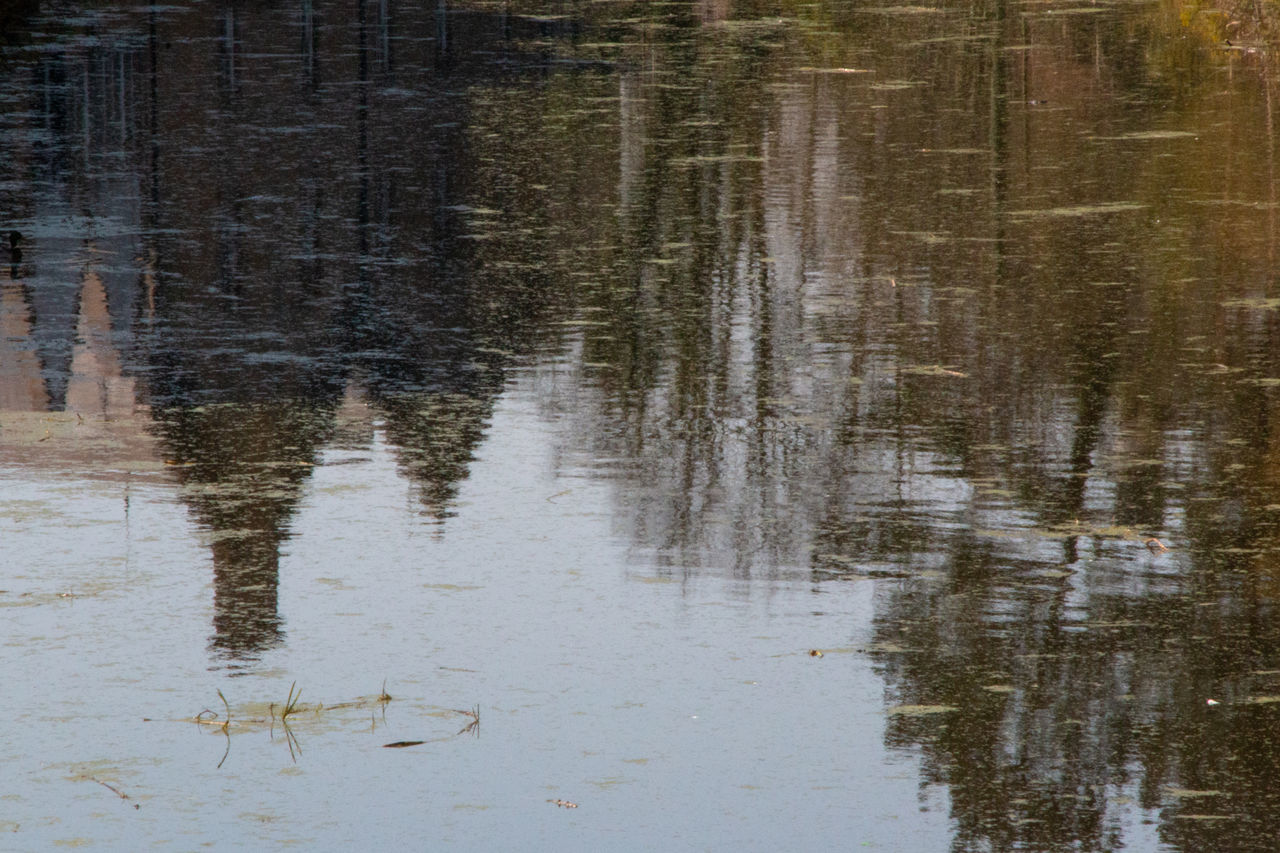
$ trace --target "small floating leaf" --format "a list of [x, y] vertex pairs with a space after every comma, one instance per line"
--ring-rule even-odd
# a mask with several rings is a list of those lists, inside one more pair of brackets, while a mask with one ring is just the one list
[[1112, 202], [1090, 205], [1061, 206], [1056, 208], [1021, 210], [1012, 212], [1012, 216], [1031, 217], [1039, 216], [1060, 217], [1075, 217], [1145, 209], [1148, 205], [1131, 202]]
[[1118, 136], [1100, 137], [1093, 137], [1099, 140], [1145, 140], [1168, 139], [1196, 137], [1195, 133], [1186, 131], [1168, 130], [1152, 130], [1150, 131], [1138, 131], [1122, 134]]
[[1082, 7], [1072, 7], [1048, 9], [1043, 14], [1043, 16], [1073, 15], [1086, 15], [1099, 14], [1106, 10], [1094, 6], [1086, 6]]
[[887, 710], [887, 714], [893, 716], [923, 716], [936, 714], [947, 713], [959, 710], [956, 706], [944, 705], [900, 705]]
[[967, 374], [938, 365], [910, 365], [902, 368], [902, 373], [915, 375], [928, 376], [944, 376], [960, 378], [967, 378]]
[[918, 652], [920, 650], [910, 648], [897, 644], [889, 642], [881, 642], [866, 646], [862, 651], [873, 654], [893, 654]]
[[1280, 298], [1241, 298], [1226, 300], [1221, 303], [1222, 307], [1235, 308], [1242, 308], [1260, 310], [1273, 310], [1280, 309]]
[[828, 68], [805, 67], [797, 69], [797, 71], [824, 74], [867, 74], [874, 73], [873, 69], [869, 69], [849, 67], [834, 67]]
[[895, 6], [867, 9], [868, 12], [889, 15], [915, 15], [936, 14], [941, 13], [945, 10], [941, 8], [916, 5], [903, 5], [901, 6]]
[[1188, 814], [1174, 815], [1174, 819], [1185, 820], [1217, 821], [1222, 820], [1231, 820], [1235, 817], [1231, 815]]

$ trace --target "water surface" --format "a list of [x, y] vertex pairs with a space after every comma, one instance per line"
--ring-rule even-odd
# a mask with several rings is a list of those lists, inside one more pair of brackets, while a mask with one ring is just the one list
[[488, 5], [210, 3], [47, 5], [6, 20], [0, 58], [0, 225], [20, 234], [0, 280], [0, 522], [6, 729], [0, 827], [14, 846], [551, 849], [1267, 850], [1276, 848], [1280, 632], [1275, 628], [1280, 515], [1274, 62], [1254, 43], [1227, 42], [1215, 13], [1136, 3], [898, 6], [852, 2]]

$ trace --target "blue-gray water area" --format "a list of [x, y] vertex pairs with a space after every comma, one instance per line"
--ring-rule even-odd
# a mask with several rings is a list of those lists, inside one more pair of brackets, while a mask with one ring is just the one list
[[394, 0], [80, 5], [25, 1], [0, 14], [0, 339], [0, 849], [509, 850], [1265, 851], [1280, 847], [1280, 287], [1277, 283], [1276, 60], [1247, 11], [1106, 0], [899, 6], [872, 2], [410, 3]]

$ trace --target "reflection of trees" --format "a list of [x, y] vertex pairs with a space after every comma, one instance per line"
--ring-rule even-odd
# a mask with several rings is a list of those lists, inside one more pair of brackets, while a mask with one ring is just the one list
[[[359, 384], [427, 514], [444, 517], [483, 433], [509, 351], [523, 340], [519, 328], [546, 298], [500, 270], [501, 249], [487, 266], [474, 250], [476, 195], [467, 143], [468, 87], [482, 88], [510, 75], [512, 28], [497, 17], [356, 2], [349, 14], [307, 6], [300, 22], [283, 10], [227, 9], [212, 43], [185, 31], [193, 22], [182, 19], [163, 25], [159, 37], [174, 52], [154, 68], [156, 160], [152, 174], [157, 286], [148, 367], [154, 401], [164, 406], [162, 434], [183, 467], [186, 499], [212, 536], [216, 570], [216, 643], [241, 656], [267, 645], [276, 629], [275, 597], [277, 556], [310, 464], [329, 437], [337, 404], [349, 383]], [[217, 104], [211, 115], [191, 112], [200, 104]], [[189, 68], [206, 68], [204, 75], [182, 77]]]
[[[524, 51], [522, 39], [559, 34], [559, 24], [355, 0], [345, 8], [226, 8], [210, 18], [148, 10], [146, 33], [115, 32], [104, 18], [104, 37], [40, 54], [28, 72], [54, 143], [26, 156], [47, 182], [70, 197], [81, 182], [90, 214], [144, 224], [140, 277], [107, 283], [113, 321], [136, 333], [136, 346], [124, 346], [128, 369], [142, 377], [159, 436], [194, 516], [209, 533], [215, 568], [214, 647], [234, 658], [252, 657], [277, 641], [282, 625], [276, 602], [279, 553], [310, 470], [334, 432], [335, 412], [348, 392], [366, 399], [426, 513], [444, 517], [484, 431], [508, 360], [529, 348], [550, 296], [538, 263], [546, 244], [526, 234], [546, 213], [521, 187], [539, 176], [501, 174], [507, 150], [482, 163], [471, 151], [469, 109], [485, 114], [496, 100], [537, 113], [526, 93], [545, 71], [541, 54]], [[41, 281], [50, 255], [44, 244], [25, 261], [36, 272], [25, 312], [50, 387], [60, 399], [74, 342], [75, 293], [57, 281]], [[546, 147], [558, 137], [530, 128], [524, 142]], [[12, 204], [42, 224], [40, 199]]]
[[[737, 40], [752, 27], [667, 27], [647, 40], [623, 75], [621, 163], [614, 228], [581, 261], [600, 259], [575, 341], [578, 369], [564, 381], [580, 408], [570, 442], [594, 441], [591, 456], [618, 459], [619, 500], [637, 543], [670, 564], [748, 575], [808, 564], [817, 580], [871, 572], [901, 578], [882, 590], [873, 649], [894, 705], [956, 707], [936, 716], [891, 716], [888, 740], [923, 750], [927, 781], [948, 785], [958, 828], [955, 849], [1114, 849], [1133, 828], [1135, 808], [1160, 809], [1162, 838], [1184, 849], [1270, 849], [1280, 813], [1267, 784], [1275, 769], [1271, 748], [1246, 746], [1268, 728], [1274, 704], [1247, 702], [1279, 692], [1271, 611], [1275, 547], [1275, 316], [1269, 305], [1274, 228], [1235, 211], [1275, 197], [1268, 150], [1205, 134], [1192, 155], [1177, 132], [1226, 124], [1218, 110], [1264, 116], [1268, 95], [1249, 84], [1221, 96], [1211, 75], [1168, 78], [1142, 61], [1144, 24], [1081, 19], [1052, 28], [1040, 15], [993, 12], [984, 17], [856, 15], [842, 38], [819, 39], [798, 22], [776, 33], [758, 26], [749, 52]], [[798, 65], [868, 67], [874, 77], [793, 71]], [[1173, 553], [1147, 550], [1145, 535], [1172, 541]], [[1223, 200], [1213, 214], [1184, 198]]]
[[[1273, 608], [1249, 573], [1193, 557], [1194, 574], [1176, 575], [1137, 546], [1096, 540], [1090, 558], [1056, 572], [1047, 560], [1011, 560], [1006, 547], [959, 538], [948, 545], [949, 579], [936, 584], [908, 582], [888, 594], [877, 620], [876, 653], [896, 704], [944, 704], [958, 708], [944, 719], [905, 719], [889, 725], [890, 742], [923, 747], [929, 781], [948, 784], [960, 833], [956, 849], [1016, 848], [1061, 849], [1083, 840], [1084, 850], [1115, 847], [1123, 799], [1137, 791], [1141, 806], [1163, 810], [1165, 839], [1187, 849], [1267, 849], [1274, 845], [1276, 755], [1259, 736], [1275, 723], [1269, 704], [1249, 704], [1276, 692], [1274, 662], [1280, 649]], [[1196, 814], [1227, 816], [1229, 820], [1199, 821]], [[1206, 703], [1210, 697], [1226, 704], [1215, 708]]]
[[[1192, 155], [1184, 139], [1125, 139], [1126, 133], [1225, 126], [1224, 112], [1258, 113], [1271, 92], [1162, 77], [1143, 65], [1142, 19], [1114, 27], [1103, 14], [1056, 23], [999, 6], [908, 17], [847, 6], [820, 19], [730, 21], [725, 3], [635, 11], [638, 23], [603, 26], [624, 48], [559, 44], [576, 71], [552, 74], [548, 47], [513, 55], [519, 21], [357, 1], [342, 9], [228, 9], [210, 19], [153, 17], [150, 44], [126, 47], [126, 68], [147, 71], [120, 92], [139, 101], [128, 144], [142, 163], [148, 261], [142, 354], [135, 357], [192, 512], [211, 533], [216, 573], [215, 645], [244, 658], [277, 640], [277, 558], [310, 466], [329, 439], [339, 399], [360, 385], [429, 515], [444, 516], [488, 420], [510, 358], [567, 341], [573, 356], [569, 442], [612, 462], [636, 541], [670, 565], [746, 576], [796, 572], [821, 580], [865, 573], [897, 578], [882, 588], [874, 650], [894, 705], [954, 705], [941, 716], [892, 716], [886, 737], [925, 754], [927, 780], [949, 786], [961, 849], [1117, 847], [1126, 795], [1165, 811], [1164, 838], [1188, 850], [1265, 846], [1280, 816], [1266, 783], [1275, 768], [1270, 742], [1256, 742], [1277, 705], [1246, 700], [1279, 692], [1272, 612], [1277, 478], [1276, 317], [1269, 303], [1275, 230], [1240, 203], [1274, 199], [1270, 153], [1205, 132]], [[77, 138], [76, 115], [99, 115], [59, 82], [54, 135]], [[573, 305], [583, 322], [560, 338], [545, 329], [552, 308]], [[72, 169], [65, 144], [41, 165], [52, 174]], [[1171, 540], [1172, 555], [1147, 552], [1142, 533]], [[1235, 816], [1220, 822], [1185, 819], [1196, 812]]]
[[16, 39], [20, 37], [19, 30], [26, 24], [26, 19], [37, 11], [38, 0], [15, 0], [15, 2], [6, 3], [0, 10], [0, 36], [7, 40], [11, 38]]
[[174, 463], [184, 499], [199, 524], [210, 533], [214, 565], [214, 648], [234, 658], [252, 657], [279, 641], [280, 619], [277, 610], [278, 566], [281, 545], [288, 537], [288, 523], [299, 502], [312, 465], [332, 429], [332, 406], [325, 401], [275, 399], [268, 403], [159, 407], [156, 411], [157, 430]]

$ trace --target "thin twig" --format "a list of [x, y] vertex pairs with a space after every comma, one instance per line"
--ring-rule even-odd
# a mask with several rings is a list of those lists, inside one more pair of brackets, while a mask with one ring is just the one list
[[95, 777], [89, 776], [88, 779], [101, 785], [110, 790], [122, 799], [127, 800], [131, 798], [118, 788], [111, 784]]
[[[121, 799], [126, 801], [131, 799], [128, 795], [114, 785], [92, 776], [84, 776], [83, 778], [97, 783], [105, 787], [114, 793]], [[140, 809], [140, 804], [136, 803], [132, 803], [134, 810]]]

